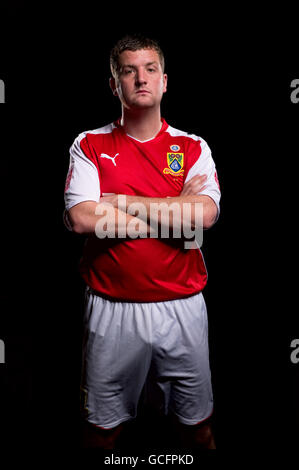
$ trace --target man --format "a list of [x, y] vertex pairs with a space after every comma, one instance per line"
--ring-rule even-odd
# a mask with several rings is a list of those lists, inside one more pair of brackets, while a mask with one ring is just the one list
[[[125, 422], [135, 417], [138, 402], [146, 384], [149, 398], [161, 412], [172, 414], [184, 445], [214, 449], [215, 445], [209, 420], [213, 410], [213, 399], [209, 366], [207, 314], [202, 292], [208, 278], [200, 249], [187, 249], [183, 234], [180, 239], [175, 236], [176, 230], [185, 226], [184, 208], [188, 206], [192, 229], [201, 223], [204, 229], [210, 228], [218, 218], [220, 194], [216, 170], [209, 147], [203, 139], [172, 128], [161, 117], [160, 104], [167, 87], [167, 76], [164, 72], [164, 56], [158, 44], [153, 40], [136, 36], [127, 36], [118, 42], [111, 52], [110, 60], [112, 76], [109, 81], [112, 92], [121, 102], [122, 114], [119, 120], [102, 128], [81, 133], [75, 140], [70, 150], [70, 165], [65, 187], [66, 221], [74, 232], [88, 236], [80, 266], [81, 273], [87, 285], [84, 325], [82, 380], [83, 415], [85, 419], [85, 446], [113, 448]], [[174, 202], [179, 211], [151, 210], [154, 206], [169, 209]], [[169, 238], [162, 237], [165, 226], [169, 228]]]

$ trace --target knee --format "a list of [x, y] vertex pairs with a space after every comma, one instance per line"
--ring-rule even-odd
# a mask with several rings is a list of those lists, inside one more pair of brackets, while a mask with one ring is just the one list
[[111, 429], [106, 429], [100, 428], [89, 423], [85, 421], [82, 424], [81, 440], [83, 448], [90, 448], [113, 449], [116, 447], [116, 442], [121, 432], [123, 426], [121, 424]]
[[214, 449], [216, 448], [213, 434], [212, 429], [210, 424], [205, 424], [201, 425], [196, 425], [194, 430], [192, 430], [194, 444], [198, 447], [205, 449]]
[[214, 438], [211, 426], [209, 422], [200, 424], [192, 425], [187, 425], [180, 423], [178, 427], [181, 442], [183, 446], [188, 448], [205, 449], [216, 449]]

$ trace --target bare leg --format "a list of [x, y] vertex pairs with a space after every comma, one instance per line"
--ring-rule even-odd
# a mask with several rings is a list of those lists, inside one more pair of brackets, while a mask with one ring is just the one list
[[84, 421], [82, 424], [82, 448], [93, 448], [110, 449], [114, 449], [116, 445], [116, 441], [120, 434], [123, 427], [123, 425], [121, 424], [111, 429], [103, 429], [90, 424]]
[[175, 417], [174, 419], [175, 427], [179, 437], [182, 446], [186, 448], [199, 449], [216, 449], [214, 437], [212, 431], [210, 422], [207, 420], [202, 423], [194, 425], [187, 425], [180, 423]]

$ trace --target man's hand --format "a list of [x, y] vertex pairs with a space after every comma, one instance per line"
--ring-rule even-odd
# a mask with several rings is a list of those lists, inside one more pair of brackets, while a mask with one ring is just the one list
[[196, 195], [201, 191], [207, 187], [203, 184], [205, 183], [207, 179], [207, 175], [203, 174], [205, 175], [196, 175], [191, 178], [188, 182], [184, 184], [182, 192], [180, 194], [181, 196], [192, 195]]

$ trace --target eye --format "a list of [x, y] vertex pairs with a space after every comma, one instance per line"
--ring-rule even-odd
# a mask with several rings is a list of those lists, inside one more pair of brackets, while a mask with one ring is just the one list
[[132, 73], [134, 71], [131, 69], [127, 69], [123, 72], [127, 75], [128, 75]]

